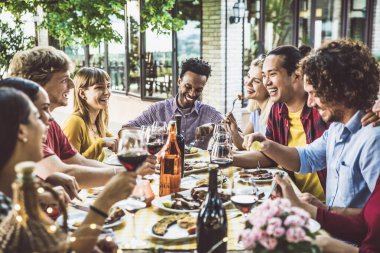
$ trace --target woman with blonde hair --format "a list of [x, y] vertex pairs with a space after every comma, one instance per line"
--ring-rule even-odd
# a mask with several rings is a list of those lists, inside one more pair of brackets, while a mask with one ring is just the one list
[[64, 124], [63, 130], [70, 142], [84, 157], [101, 161], [106, 157], [103, 148], [108, 148], [113, 151], [116, 151], [117, 145], [117, 139], [107, 130], [109, 117], [108, 110], [109, 98], [111, 94], [110, 89], [110, 77], [104, 70], [92, 67], [82, 67], [76, 74], [73, 81], [75, 86], [74, 91], [74, 113], [68, 118]]
[[265, 57], [265, 55], [263, 54], [251, 62], [250, 68], [245, 79], [244, 83], [246, 88], [247, 94], [245, 98], [248, 99], [248, 104], [247, 108], [251, 113], [248, 123], [243, 133], [240, 133], [237, 124], [236, 120], [232, 113], [228, 113], [225, 118], [225, 121], [228, 126], [227, 128], [232, 136], [233, 142], [235, 146], [239, 149], [244, 149], [242, 145], [244, 140], [242, 136], [255, 132], [259, 132], [265, 134], [266, 127], [269, 114], [273, 103], [270, 100], [269, 94], [262, 82], [262, 68]]

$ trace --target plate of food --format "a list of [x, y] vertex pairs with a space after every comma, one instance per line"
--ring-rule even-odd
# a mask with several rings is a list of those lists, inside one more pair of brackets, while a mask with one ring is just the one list
[[[187, 190], [176, 193], [158, 198], [157, 198], [152, 201], [152, 205], [158, 208], [169, 212], [176, 213], [181, 213], [198, 212], [202, 204], [206, 197], [209, 188], [203, 187], [196, 187], [189, 190]], [[219, 195], [221, 198], [224, 206], [228, 205], [230, 202], [231, 193], [230, 190], [219, 189]]]
[[[117, 226], [123, 223], [127, 218], [126, 211], [118, 207], [114, 207], [109, 216], [105, 221], [103, 228], [112, 228]], [[80, 210], [71, 210], [68, 214], [68, 226], [70, 230], [75, 230], [79, 227], [80, 227], [82, 223], [87, 215], [87, 212]], [[63, 218], [61, 215], [57, 220], [58, 225], [59, 224], [63, 224]]]
[[185, 161], [184, 166], [184, 175], [192, 174], [193, 173], [204, 172], [208, 170], [209, 162], [204, 160], [196, 160], [192, 161]]
[[260, 183], [269, 183], [273, 181], [273, 177], [275, 173], [280, 172], [285, 173], [286, 176], [288, 174], [282, 170], [273, 168], [266, 168], [264, 169], [246, 169], [239, 172], [240, 177], [241, 176], [247, 175], [252, 175], [255, 182]]
[[176, 214], [172, 214], [168, 215], [161, 219], [151, 226], [149, 233], [151, 237], [162, 240], [176, 241], [187, 240], [192, 239], [196, 237], [196, 214], [180, 213]]
[[200, 154], [200, 149], [199, 149], [195, 147], [189, 147], [185, 146], [185, 158], [195, 157], [196, 156]]

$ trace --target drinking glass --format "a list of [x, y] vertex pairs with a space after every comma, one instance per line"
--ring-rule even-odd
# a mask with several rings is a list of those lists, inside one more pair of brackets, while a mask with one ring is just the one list
[[152, 155], [156, 154], [157, 153], [161, 150], [164, 145], [164, 134], [165, 134], [160, 127], [159, 127], [152, 126], [148, 127], [145, 133], [145, 137], [147, 144], [148, 152]]
[[232, 145], [230, 139], [231, 139], [229, 135], [227, 134], [218, 134], [212, 148], [210, 156], [210, 162], [213, 163], [217, 164], [222, 167], [226, 167], [232, 164], [233, 159], [232, 158]]
[[240, 172], [235, 172], [233, 176], [231, 201], [235, 206], [238, 209], [242, 212], [245, 218], [247, 218], [248, 214], [258, 199], [257, 195], [258, 191], [257, 185], [255, 183], [253, 176], [248, 174], [244, 174], [240, 175]]
[[128, 171], [134, 171], [147, 159], [148, 155], [146, 144], [142, 130], [138, 128], [126, 128], [121, 131], [120, 136], [117, 156], [120, 162], [125, 168]]
[[155, 131], [159, 131], [162, 132], [163, 136], [164, 143], [166, 143], [168, 136], [168, 132], [167, 123], [162, 121], [156, 121], [151, 125], [157, 130]]

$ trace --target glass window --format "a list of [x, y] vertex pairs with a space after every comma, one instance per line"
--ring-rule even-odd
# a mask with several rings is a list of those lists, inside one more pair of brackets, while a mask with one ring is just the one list
[[330, 40], [339, 39], [341, 32], [341, 13], [342, 11], [341, 0], [324, 0], [320, 1], [316, 1], [316, 10], [315, 14], [316, 18], [315, 25], [315, 42], [314, 47], [317, 48], [326, 41]]
[[372, 52], [373, 54], [377, 59], [380, 63], [380, 1], [377, 1], [376, 4], [374, 14], [373, 26], [372, 35]]
[[312, 8], [311, 1], [313, 0], [301, 0], [300, 3], [299, 24], [298, 45], [308, 45], [312, 46], [311, 35], [310, 37], [311, 30], [310, 32], [311, 26], [311, 16]]
[[166, 34], [158, 34], [152, 31], [148, 28], [145, 34], [146, 42], [145, 65], [145, 92], [144, 97], [164, 99], [171, 97], [172, 82], [171, 78], [172, 72], [172, 33]]
[[367, 8], [366, 7], [366, 0], [351, 0], [350, 5], [350, 10], [348, 14], [347, 35], [347, 37], [349, 37], [356, 40], [365, 41], [365, 33]]
[[266, 0], [266, 7], [265, 38], [265, 50], [268, 51], [278, 46], [288, 44], [292, 44], [292, 26], [294, 3], [296, 1], [290, 0]]
[[201, 58], [201, 52], [200, 48], [201, 44], [201, 5], [199, 1], [187, 0], [179, 0], [177, 4], [178, 13], [178, 17], [186, 21], [186, 23], [182, 30], [177, 32], [177, 57], [179, 64], [184, 60], [193, 57]]
[[140, 86], [140, 78], [141, 80], [140, 69], [141, 43], [140, 41], [141, 39], [139, 27], [140, 23], [140, 5], [139, 1], [128, 1], [127, 5], [128, 14], [127, 12], [128, 20], [128, 44], [129, 52], [128, 50], [129, 69], [128, 92], [129, 94], [133, 94], [139, 96], [141, 95]]

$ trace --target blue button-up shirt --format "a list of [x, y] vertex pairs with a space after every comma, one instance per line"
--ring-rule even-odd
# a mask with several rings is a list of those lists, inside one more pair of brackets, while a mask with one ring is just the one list
[[326, 203], [328, 207], [341, 207], [362, 208], [368, 199], [375, 186], [380, 173], [380, 127], [374, 127], [370, 126], [362, 127], [361, 119], [365, 113], [358, 111], [350, 120], [346, 125], [336, 122], [330, 125], [329, 129], [319, 138], [312, 143], [303, 147], [297, 147], [301, 164], [300, 173], [308, 173], [316, 171], [327, 166]]
[[152, 125], [154, 121], [164, 121], [168, 123], [171, 120], [175, 120], [175, 114], [182, 114], [181, 130], [184, 137], [187, 145], [195, 139], [195, 129], [200, 126], [204, 124], [211, 123], [220, 123], [223, 118], [222, 114], [212, 107], [208, 105], [204, 104], [199, 101], [195, 101], [194, 105], [190, 112], [185, 114], [178, 108], [176, 97], [166, 100], [157, 102], [153, 104], [146, 110], [140, 116], [124, 125], [125, 126], [131, 126], [140, 127], [143, 125]]

